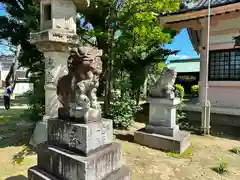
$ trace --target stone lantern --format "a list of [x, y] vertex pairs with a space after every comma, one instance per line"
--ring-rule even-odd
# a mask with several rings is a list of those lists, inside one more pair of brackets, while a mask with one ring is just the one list
[[[36, 44], [38, 50], [44, 53], [45, 59], [45, 114], [43, 120], [38, 123], [30, 143], [34, 146], [44, 141], [46, 141], [47, 137], [47, 132], [43, 130], [47, 128], [47, 120], [58, 116], [58, 109], [61, 105], [57, 98], [56, 89], [58, 79], [67, 73], [67, 61], [69, 54], [68, 49], [72, 47], [78, 46], [81, 44], [76, 33], [76, 15], [77, 17], [76, 9], [79, 8], [88, 6], [88, 0], [37, 0], [40, 4], [40, 32], [34, 32], [30, 34], [30, 40], [32, 44]], [[37, 133], [40, 131], [42, 133]]]

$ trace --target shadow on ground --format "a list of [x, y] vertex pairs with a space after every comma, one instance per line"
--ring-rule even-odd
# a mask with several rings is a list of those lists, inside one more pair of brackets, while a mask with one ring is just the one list
[[[224, 138], [232, 140], [240, 140], [240, 132], [239, 134], [240, 128], [236, 127], [229, 126], [213, 125], [211, 127], [210, 134], [213, 136], [217, 137]], [[184, 130], [191, 132], [191, 134], [201, 135], [202, 133], [200, 129], [201, 124], [199, 123], [193, 123], [189, 124], [187, 123], [185, 124], [180, 126], [181, 129]]]
[[116, 138], [123, 141], [134, 142], [134, 136], [131, 134], [115, 134]]
[[10, 110], [1, 112], [0, 117], [0, 148], [2, 148], [10, 146], [17, 146], [22, 145], [28, 143], [29, 139], [30, 136], [31, 138], [30, 132], [31, 134], [33, 130], [33, 126], [25, 121], [24, 122], [23, 116], [24, 110], [12, 109]]
[[5, 179], [6, 180], [27, 180], [28, 178], [22, 175], [18, 175], [16, 176], [12, 176]]

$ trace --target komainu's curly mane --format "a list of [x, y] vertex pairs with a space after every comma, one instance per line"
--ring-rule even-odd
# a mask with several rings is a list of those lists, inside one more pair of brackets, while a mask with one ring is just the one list
[[[63, 106], [61, 109], [60, 116], [69, 116], [70, 111], [75, 108], [76, 104], [82, 100], [90, 103], [89, 107], [92, 107], [93, 102], [96, 98], [94, 94], [95, 90], [98, 86], [98, 78], [102, 71], [102, 62], [100, 57], [102, 56], [102, 51], [96, 48], [92, 47], [80, 47], [78, 48], [73, 48], [69, 49], [69, 53], [70, 53], [69, 57], [67, 61], [68, 67], [68, 74], [60, 78], [57, 85], [57, 93], [59, 100]], [[78, 100], [79, 97], [84, 99]]]
[[176, 97], [175, 96], [175, 94], [174, 89], [175, 91], [174, 84], [177, 76], [177, 72], [175, 70], [171, 69], [165, 67], [162, 73], [157, 79], [155, 83], [151, 88], [150, 86], [149, 95], [152, 97], [172, 98]]

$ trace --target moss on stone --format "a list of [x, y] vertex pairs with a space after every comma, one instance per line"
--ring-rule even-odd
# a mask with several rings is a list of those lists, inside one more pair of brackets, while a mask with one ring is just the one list
[[181, 154], [177, 154], [170, 152], [167, 153], [167, 155], [174, 158], [185, 159], [191, 159], [193, 155], [194, 150], [193, 146], [191, 146], [187, 149], [186, 150], [186, 151]]

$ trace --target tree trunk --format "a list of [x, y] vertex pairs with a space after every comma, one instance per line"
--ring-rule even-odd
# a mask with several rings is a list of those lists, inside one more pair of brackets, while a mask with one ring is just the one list
[[105, 88], [104, 106], [104, 116], [107, 117], [108, 115], [111, 98], [111, 91], [112, 87], [111, 89], [112, 81], [112, 69], [113, 59], [113, 55], [111, 51], [112, 45], [113, 45], [112, 42], [113, 42], [116, 30], [114, 28], [111, 33], [111, 38], [109, 42], [106, 42], [108, 46], [107, 52], [108, 56], [107, 62], [105, 62], [107, 66], [107, 80]]
[[136, 92], [136, 104], [139, 105], [140, 101], [141, 92], [141, 88], [140, 86]]
[[107, 71], [109, 66], [108, 63], [109, 57], [105, 55], [108, 55], [109, 48], [108, 43], [105, 38], [102, 38], [98, 37], [97, 40], [98, 48], [102, 49], [103, 51], [103, 55], [102, 59], [103, 65], [103, 71], [99, 81], [98, 95], [101, 95], [103, 92], [104, 90], [104, 108], [103, 113], [105, 117], [107, 116], [108, 112], [108, 108], [109, 100], [107, 99], [108, 87], [108, 71]]
[[143, 86], [143, 95], [146, 99], [147, 98], [147, 94], [148, 86], [147, 87], [148, 81], [148, 67], [146, 67], [145, 70], [145, 78]]
[[105, 114], [107, 117], [109, 108], [110, 105], [111, 97], [112, 81], [112, 59], [109, 59], [109, 64], [107, 78], [107, 84], [105, 94], [105, 104], [106, 102], [105, 109]]

